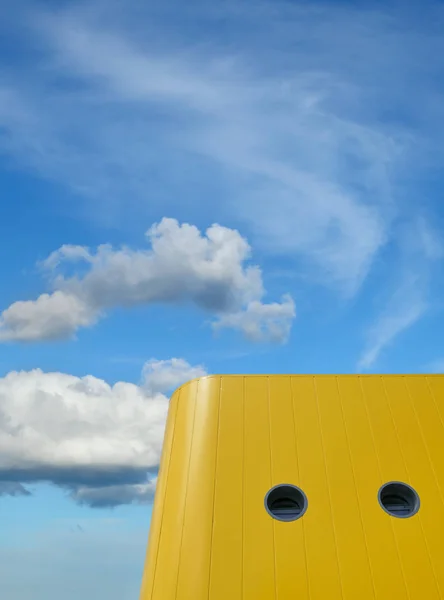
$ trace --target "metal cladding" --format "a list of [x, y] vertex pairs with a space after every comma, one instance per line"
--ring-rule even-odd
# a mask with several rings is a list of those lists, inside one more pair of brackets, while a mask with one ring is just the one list
[[438, 600], [444, 597], [444, 375], [380, 376], [236, 376], [207, 376], [182, 386], [171, 399], [140, 600], [410, 600]]

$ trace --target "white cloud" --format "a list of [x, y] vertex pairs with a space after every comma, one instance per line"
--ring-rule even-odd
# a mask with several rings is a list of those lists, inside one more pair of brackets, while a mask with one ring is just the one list
[[0, 469], [20, 468], [24, 470], [39, 465], [70, 468], [103, 465], [104, 469], [111, 467], [152, 467], [157, 465], [168, 401], [164, 395], [158, 394], [152, 397], [136, 385], [121, 382], [111, 386], [102, 380], [89, 376], [81, 378], [60, 373], [45, 373], [39, 370], [27, 372], [12, 372], [0, 379], [0, 396], [2, 400], [2, 432]]
[[428, 365], [426, 366], [425, 371], [428, 373], [434, 373], [443, 374], [444, 372], [444, 358], [440, 358], [435, 360]]
[[358, 365], [359, 370], [371, 368], [378, 358], [383, 349], [395, 340], [396, 337], [413, 325], [423, 316], [428, 306], [424, 294], [424, 290], [422, 282], [417, 277], [409, 277], [400, 286], [391, 297], [387, 305], [384, 310], [368, 333], [368, 343], [367, 348], [360, 359]]
[[129, 40], [115, 35], [113, 31], [97, 31], [77, 18], [75, 12], [41, 15], [38, 23], [47, 40], [58, 53], [58, 68], [66, 68], [72, 74], [88, 78], [93, 85], [103, 83], [106, 89], [117, 94], [122, 100], [139, 101], [158, 99], [177, 103], [194, 110], [214, 113], [237, 101], [227, 102], [228, 94], [221, 95], [210, 78], [213, 74], [206, 69], [204, 75], [189, 68], [177, 57], [153, 53], [146, 54], [138, 52]]
[[[188, 216], [208, 209], [218, 221], [228, 217], [246, 223], [254, 239], [268, 251], [288, 255], [309, 267], [311, 276], [321, 284], [335, 285], [348, 295], [356, 292], [372, 266], [374, 257], [392, 234], [390, 227], [399, 209], [393, 191], [402, 179], [403, 161], [421, 145], [413, 142], [406, 119], [390, 120], [390, 112], [413, 111], [412, 122], [418, 113], [406, 94], [402, 96], [405, 52], [421, 34], [411, 30], [404, 12], [394, 32], [384, 12], [262, 3], [259, 11], [227, 10], [225, 17], [232, 27], [226, 37], [207, 37], [214, 26], [215, 12], [201, 3], [157, 11], [148, 2], [133, 18], [130, 10], [123, 18], [116, 3], [94, 3], [85, 10], [75, 6], [47, 15], [33, 15], [31, 37], [43, 47], [38, 79], [23, 73], [9, 83], [4, 100], [5, 150], [43, 175], [63, 182], [88, 198], [104, 219], [126, 219], [128, 202], [136, 212], [148, 203], [146, 189], [152, 189], [152, 172], [163, 180], [148, 200], [154, 212], [162, 205], [172, 211], [186, 204]], [[201, 34], [191, 35], [186, 26], [171, 29], [171, 19], [193, 10]], [[196, 175], [209, 193], [195, 194]], [[412, 78], [422, 73], [420, 60], [412, 66]], [[300, 51], [291, 50], [294, 39], [299, 39]], [[53, 83], [61, 79], [69, 84], [65, 89]], [[262, 45], [265, 29], [270, 43]], [[166, 42], [159, 45], [156, 30]], [[338, 41], [336, 31], [346, 32]], [[381, 57], [382, 47], [391, 49]]]
[[[398, 243], [396, 226], [398, 218], [416, 219], [418, 200], [431, 204], [421, 188], [430, 168], [438, 172], [441, 166], [443, 109], [440, 85], [444, 41], [437, 28], [430, 30], [426, 21], [442, 22], [442, 8], [427, 6], [420, 21], [408, 7], [398, 11], [278, 2], [260, 2], [258, 10], [225, 3], [223, 9], [199, 2], [169, 4], [161, 9], [150, 2], [138, 4], [137, 15], [116, 3], [95, 1], [86, 9], [75, 4], [47, 15], [33, 13], [28, 38], [40, 51], [28, 71], [24, 60], [13, 76], [5, 66], [0, 94], [1, 151], [25, 166], [63, 184], [87, 200], [87, 214], [119, 224], [129, 216], [150, 213], [158, 219], [160, 210], [175, 214], [178, 206], [188, 221], [204, 211], [218, 221], [245, 225], [250, 240], [266, 251], [291, 258], [298, 274], [308, 267], [308, 278], [324, 285], [336, 285], [344, 294], [354, 294], [368, 275], [381, 248], [390, 241], [383, 262], [390, 265], [383, 287], [388, 290], [394, 273], [405, 272], [392, 249]], [[429, 261], [442, 252], [439, 237], [417, 229]], [[418, 311], [407, 308], [403, 320], [395, 307], [389, 329], [400, 330], [402, 323], [413, 322]], [[222, 15], [225, 25], [216, 37], [213, 33]], [[383, 340], [374, 325], [372, 339]], [[232, 324], [239, 321], [236, 311], [230, 315]], [[21, 39], [24, 56], [29, 47]], [[380, 318], [388, 319], [385, 309]]]
[[292, 322], [296, 315], [295, 306], [294, 302], [290, 296], [284, 296], [281, 303], [264, 304], [257, 301], [250, 302], [244, 311], [221, 316], [214, 326], [217, 329], [222, 327], [226, 327], [242, 331], [246, 338], [256, 342], [263, 341], [272, 341], [280, 343], [285, 342], [289, 336]]
[[358, 369], [369, 369], [374, 365], [383, 350], [392, 343], [400, 335], [418, 322], [428, 309], [430, 304], [430, 291], [432, 276], [436, 264], [442, 256], [442, 245], [439, 237], [426, 219], [422, 217], [414, 220], [404, 227], [400, 240], [399, 273], [393, 279], [391, 286], [392, 290], [383, 308], [367, 334], [367, 346], [358, 363]]
[[[377, 204], [369, 205], [343, 181], [337, 182], [337, 176], [331, 170], [332, 155], [341, 150], [357, 152], [366, 163], [365, 169], [369, 170], [373, 161], [390, 156], [389, 149], [393, 142], [380, 133], [324, 112], [325, 89], [319, 98], [319, 77], [305, 74], [290, 83], [290, 96], [283, 92], [284, 86], [268, 76], [254, 81], [233, 62], [226, 62], [223, 71], [217, 59], [189, 65], [172, 56], [161, 57], [135, 49], [125, 38], [91, 29], [85, 24], [63, 18], [52, 22], [45, 30], [53, 38], [62, 61], [79, 75], [102, 81], [118, 100], [130, 100], [134, 102], [173, 102], [177, 111], [192, 111], [201, 116], [189, 142], [194, 150], [221, 164], [261, 179], [265, 192], [245, 195], [243, 204], [235, 207], [236, 212], [251, 223], [258, 238], [272, 250], [308, 253], [311, 261], [323, 267], [323, 272], [353, 292], [367, 273], [373, 256], [385, 240], [385, 224]], [[289, 147], [299, 160], [299, 165], [282, 154], [280, 145]], [[319, 153], [325, 162], [320, 169]], [[322, 83], [330, 86], [328, 76]]]
[[0, 314], [0, 341], [26, 341], [53, 340], [62, 339], [70, 336], [80, 327], [86, 327], [93, 324], [99, 315], [94, 307], [90, 306], [81, 298], [63, 291], [56, 291], [51, 294], [42, 294], [37, 300], [17, 301]]
[[207, 370], [201, 365], [191, 367], [188, 362], [183, 359], [177, 358], [173, 358], [168, 360], [161, 360], [151, 359], [145, 363], [142, 373], [142, 387], [151, 393], [166, 393], [176, 388], [184, 382], [205, 375]]
[[91, 507], [96, 508], [114, 507], [117, 504], [125, 504], [138, 503], [143, 504], [148, 503], [153, 500], [157, 482], [157, 477], [155, 477], [148, 482], [143, 484], [129, 484], [111, 485], [104, 487], [98, 487], [81, 485], [76, 487], [70, 496], [79, 504], [85, 504]]
[[12, 372], [0, 379], [0, 494], [26, 494], [26, 490], [20, 484], [42, 481], [48, 481], [71, 490], [71, 495], [76, 501], [94, 506], [106, 506], [132, 502], [145, 502], [151, 498], [155, 485], [154, 473], [159, 461], [169, 400], [162, 392], [173, 385], [177, 386], [197, 375], [205, 375], [204, 367], [193, 367], [181, 358], [169, 361], [150, 361], [143, 370], [144, 386], [121, 382], [112, 386], [92, 376], [78, 377], [61, 373], [45, 373], [40, 370], [25, 372]]
[[442, 237], [430, 224], [423, 216], [417, 219], [417, 227], [418, 245], [427, 259], [432, 260], [441, 259], [444, 255], [444, 250]]
[[0, 481], [0, 496], [28, 496], [32, 494], [21, 484], [17, 482]]
[[82, 261], [91, 262], [91, 256], [88, 248], [74, 245], [63, 245], [57, 250], [51, 253], [45, 260], [41, 262], [41, 266], [45, 269], [53, 270], [60, 266], [64, 262], [70, 261], [75, 262]]
[[[203, 235], [195, 226], [179, 223], [173, 219], [164, 218], [161, 222], [150, 228], [146, 235], [151, 248], [147, 250], [115, 249], [108, 245], [99, 246], [95, 253], [84, 247], [63, 246], [41, 263], [43, 267], [50, 270], [56, 290], [51, 294], [43, 294], [36, 300], [15, 302], [0, 315], [0, 340], [30, 341], [63, 339], [72, 336], [78, 328], [92, 325], [107, 309], [157, 303], [193, 303], [202, 309], [217, 315], [237, 314], [237, 319], [242, 318], [244, 309], [254, 302], [256, 320], [262, 315], [267, 321], [269, 310], [279, 310], [276, 304], [270, 309], [260, 303], [264, 292], [260, 267], [245, 264], [251, 252], [248, 242], [235, 230], [212, 224]], [[63, 275], [63, 267], [67, 261], [71, 263], [86, 262], [87, 268], [80, 274], [67, 278]], [[281, 317], [286, 319], [285, 326], [288, 331], [293, 318], [285, 305], [281, 310]]]

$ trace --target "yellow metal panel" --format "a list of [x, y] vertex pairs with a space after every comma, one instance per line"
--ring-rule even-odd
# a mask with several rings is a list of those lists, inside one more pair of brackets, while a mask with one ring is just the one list
[[339, 570], [342, 582], [342, 590], [345, 598], [374, 598], [374, 593], [369, 568], [369, 560], [362, 523], [362, 517], [357, 495], [354, 473], [351, 463], [351, 455], [345, 428], [337, 381], [335, 377], [318, 378], [315, 383], [317, 399], [319, 410], [321, 435], [323, 439], [332, 518], [338, 556]]
[[268, 390], [266, 384], [266, 378], [245, 378], [244, 387], [245, 416], [244, 421], [245, 440], [244, 445], [244, 475], [245, 487], [244, 491], [243, 546], [243, 600], [263, 600], [275, 597], [275, 553], [273, 529], [273, 522], [264, 508], [263, 498], [272, 485], [271, 472], [271, 456]]
[[163, 445], [162, 455], [159, 468], [159, 474], [157, 484], [150, 529], [147, 555], [146, 560], [146, 567], [143, 574], [141, 593], [141, 598], [151, 598], [153, 585], [156, 572], [158, 552], [160, 540], [162, 518], [168, 478], [177, 410], [179, 394], [176, 394], [171, 400], [167, 420]]
[[179, 391], [179, 398], [172, 400], [178, 403], [173, 444], [167, 483], [167, 487], [162, 515], [161, 532], [158, 549], [157, 566], [153, 586], [152, 598], [167, 600], [176, 600], [180, 558], [183, 535], [186, 497], [188, 486], [188, 476], [194, 425], [195, 411], [198, 382], [194, 381]]
[[373, 580], [375, 598], [396, 598], [396, 600], [405, 600], [409, 598], [401, 567], [396, 543], [393, 532], [391, 520], [382, 510], [376, 499], [376, 493], [385, 481], [382, 477], [376, 452], [374, 438], [362, 385], [366, 381], [356, 377], [338, 378], [338, 384], [342, 405], [344, 420], [355, 484], [366, 549], [368, 553], [369, 567]]
[[[408, 535], [417, 535], [415, 553], [409, 553], [409, 562], [406, 566], [411, 588], [418, 588], [418, 595], [424, 588], [422, 584], [427, 581], [430, 590], [427, 594], [427, 598], [441, 598], [441, 592], [439, 588], [438, 577], [442, 580], [443, 573], [439, 573], [435, 568], [436, 557], [440, 556], [444, 530], [438, 526], [442, 520], [443, 506], [439, 494], [439, 490], [418, 420], [412, 402], [408, 383], [404, 378], [396, 377], [386, 377], [384, 381], [386, 394], [406, 475], [404, 480], [410, 484], [416, 489], [421, 490], [422, 510], [412, 520], [416, 527], [407, 528], [403, 522], [404, 529]], [[419, 550], [421, 550], [421, 560], [418, 561]], [[413, 539], [409, 539], [409, 545], [413, 544]], [[425, 396], [423, 402], [428, 402]], [[435, 553], [431, 554], [434, 547]]]
[[[396, 390], [390, 382], [388, 377], [373, 377], [364, 379], [364, 388], [368, 391], [367, 404], [375, 437], [376, 451], [380, 462], [382, 478], [381, 484], [390, 481], [402, 481], [412, 485], [422, 497], [426, 490], [417, 486], [409, 477], [399, 437], [399, 430], [406, 418], [406, 412], [401, 411], [396, 420], [393, 412], [397, 399], [391, 394], [396, 395]], [[408, 519], [397, 519], [386, 516], [391, 522], [407, 589], [410, 598], [438, 598], [435, 582], [418, 514]], [[409, 401], [406, 393], [402, 398], [405, 409]], [[392, 378], [402, 384], [402, 377]], [[411, 431], [414, 436], [415, 430], [410, 422]]]
[[210, 581], [210, 596], [212, 600], [242, 600], [243, 523], [244, 457], [243, 451], [244, 443], [244, 413], [243, 378], [221, 378], [219, 423], [214, 510]]
[[214, 379], [203, 379], [197, 383], [198, 389], [195, 410], [192, 444], [188, 470], [185, 511], [182, 535], [180, 560], [176, 596], [177, 600], [207, 600], [210, 566], [216, 459], [216, 452], [218, 437], [219, 393], [220, 383]]
[[[301, 486], [308, 498], [308, 509], [301, 522], [303, 521], [307, 556], [307, 577], [311, 600], [323, 600], [327, 597], [332, 600], [339, 600], [343, 598], [339, 568], [335, 534], [332, 519], [332, 514], [323, 441], [319, 424], [319, 415], [314, 378], [306, 377], [292, 377], [293, 399], [295, 415], [295, 430]], [[301, 572], [300, 577], [305, 576]]]
[[[271, 486], [283, 483], [291, 483], [302, 488], [299, 473], [296, 445], [295, 428], [291, 381], [290, 377], [271, 377], [263, 380], [264, 384], [268, 384], [268, 393], [271, 452]], [[273, 520], [276, 579], [276, 598], [297, 598], [301, 600], [308, 598], [308, 576], [296, 577], [293, 575], [300, 569], [301, 565], [306, 567], [306, 558], [304, 524], [304, 518], [290, 523]], [[278, 403], [274, 400], [279, 397]]]
[[[213, 376], [189, 382], [173, 395], [169, 412], [140, 600], [295, 600], [437, 600], [444, 596], [444, 387], [444, 376]], [[298, 521], [280, 523], [266, 512], [263, 499], [271, 486], [287, 482], [302, 488], [308, 499], [308, 510]], [[414, 487], [422, 500], [419, 512], [409, 519], [391, 517], [380, 507], [377, 494], [382, 484], [400, 480]]]

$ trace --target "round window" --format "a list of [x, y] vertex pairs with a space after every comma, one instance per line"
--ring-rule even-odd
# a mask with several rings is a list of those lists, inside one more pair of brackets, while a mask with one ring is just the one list
[[420, 500], [416, 491], [410, 486], [401, 482], [392, 482], [383, 485], [379, 491], [378, 497], [380, 504], [385, 511], [386, 512], [394, 517], [403, 518], [411, 517], [418, 512], [420, 505]]
[[282, 484], [274, 487], [268, 492], [265, 498], [265, 506], [268, 513], [274, 518], [281, 521], [293, 521], [301, 517], [307, 509], [307, 499], [304, 493], [296, 486], [288, 484]]

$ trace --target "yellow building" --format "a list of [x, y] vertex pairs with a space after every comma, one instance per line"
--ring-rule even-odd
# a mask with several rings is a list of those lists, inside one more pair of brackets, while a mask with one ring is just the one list
[[438, 600], [444, 598], [444, 375], [428, 376], [210, 376], [194, 380], [179, 388], [171, 399], [140, 600]]

